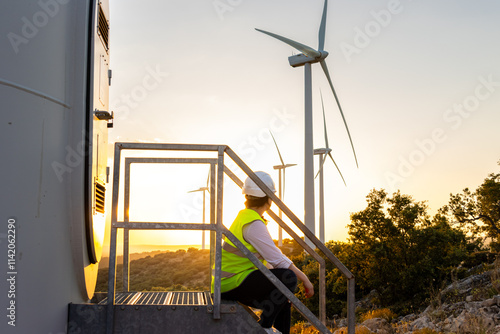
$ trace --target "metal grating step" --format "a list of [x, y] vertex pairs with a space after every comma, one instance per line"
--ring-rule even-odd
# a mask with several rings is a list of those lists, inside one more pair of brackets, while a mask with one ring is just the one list
[[[115, 295], [115, 305], [201, 305], [212, 305], [212, 300], [209, 292], [189, 291], [170, 291], [168, 292], [120, 292]], [[108, 299], [106, 298], [99, 303], [102, 305], [107, 304]]]

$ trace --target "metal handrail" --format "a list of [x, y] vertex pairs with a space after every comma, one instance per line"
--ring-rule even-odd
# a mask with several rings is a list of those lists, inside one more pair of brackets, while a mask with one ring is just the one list
[[[325, 297], [325, 260], [303, 240], [285, 223], [273, 212], [269, 210], [268, 214], [314, 258], [319, 262], [320, 286], [320, 321], [308, 308], [250, 252], [222, 223], [223, 175], [228, 175], [240, 188], [243, 183], [224, 165], [224, 154], [228, 155], [271, 199], [321, 252], [335, 265], [348, 280], [348, 334], [354, 334], [355, 319], [354, 314], [354, 276], [323, 243], [321, 243], [293, 213], [252, 171], [228, 146], [221, 145], [164, 144], [150, 143], [115, 143], [112, 208], [108, 286], [107, 325], [107, 333], [111, 334], [113, 330], [113, 319], [115, 300], [117, 228], [123, 228], [126, 232], [123, 237], [127, 239], [127, 250], [124, 243], [124, 252], [128, 250], [128, 230], [133, 229], [179, 229], [210, 230], [216, 234], [211, 233], [211, 260], [215, 256], [213, 319], [219, 319], [221, 312], [221, 293], [220, 288], [222, 252], [221, 248], [222, 234], [226, 237], [248, 257], [254, 264], [292, 303], [297, 310], [301, 313], [319, 330], [323, 333], [331, 333], [324, 324], [326, 320]], [[217, 179], [217, 199], [211, 195], [210, 224], [129, 222], [128, 211], [130, 162], [142, 162], [146, 160], [151, 162], [176, 163], [184, 163], [189, 160], [195, 163], [209, 163], [211, 167], [211, 189], [215, 189], [215, 179]], [[126, 169], [125, 196], [126, 208], [123, 222], [117, 221], [121, 154], [121, 149], [140, 150], [208, 151], [214, 151], [218, 153], [217, 159], [150, 158], [127, 158]], [[128, 273], [128, 261], [126, 267], [124, 262], [124, 275]], [[215, 177], [215, 165], [217, 165], [217, 176]], [[126, 280], [128, 289], [128, 277], [124, 279], [124, 285]], [[215, 255], [212, 249], [215, 244]], [[124, 261], [128, 259], [124, 254]]]
[[[306, 227], [301, 221], [266, 185], [235, 153], [231, 148], [227, 147], [226, 152], [231, 159], [252, 179], [281, 210], [304, 234], [339, 270], [347, 278], [347, 290], [348, 304], [347, 308], [348, 318], [348, 334], [354, 334], [355, 330], [355, 280], [354, 276], [332, 252]], [[275, 221], [281, 221], [280, 219]]]

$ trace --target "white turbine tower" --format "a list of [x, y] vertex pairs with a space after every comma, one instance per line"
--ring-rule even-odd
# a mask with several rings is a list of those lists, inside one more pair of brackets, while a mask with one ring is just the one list
[[320, 167], [317, 173], [315, 179], [320, 175], [319, 183], [320, 187], [319, 192], [320, 203], [319, 204], [319, 238], [322, 243], [326, 242], [325, 241], [325, 225], [324, 202], [324, 181], [323, 168], [328, 156], [330, 158], [337, 169], [345, 185], [346, 183], [342, 174], [331, 153], [332, 150], [329, 145], [328, 141], [326, 121], [323, 100], [321, 93], [320, 92], [321, 97], [323, 118], [324, 131], [325, 147], [314, 150], [314, 154], [319, 156], [319, 165]]
[[[285, 164], [279, 149], [276, 141], [271, 131], [270, 132], [270, 133], [275, 144], [281, 163], [281, 165], [277, 165], [273, 166], [273, 168], [278, 170], [279, 172], [279, 196], [280, 200], [284, 201], [285, 189], [285, 169], [289, 167], [296, 166], [296, 164]], [[282, 230], [281, 226], [279, 227], [278, 246], [282, 246]], [[281, 220], [282, 216], [282, 212], [280, 208], [279, 210], [279, 217]]]
[[[187, 193], [202, 192], [203, 192], [203, 204], [202, 223], [204, 224], [206, 223], [205, 216], [205, 211], [206, 193], [207, 191], [210, 195], [209, 184], [210, 172], [209, 170], [206, 187], [200, 187], [199, 189], [190, 191]], [[205, 249], [205, 232], [203, 229], [202, 234], [202, 249]]]
[[[312, 85], [311, 64], [319, 62], [327, 79], [340, 111], [351, 145], [357, 165], [358, 165], [357, 159], [349, 130], [339, 101], [331, 80], [325, 60], [329, 53], [324, 50], [327, 8], [328, 1], [325, 0], [321, 22], [319, 30], [319, 43], [318, 50], [279, 35], [258, 29], [256, 30], [275, 38], [293, 47], [302, 52], [301, 54], [295, 55], [288, 58], [289, 64], [293, 67], [304, 66], [305, 72], [305, 154], [304, 165], [305, 163], [304, 191], [305, 225], [315, 234], [315, 223], [314, 212], [315, 208], [314, 201], [314, 169], [313, 134], [312, 111]], [[312, 242], [308, 243], [312, 246]]]

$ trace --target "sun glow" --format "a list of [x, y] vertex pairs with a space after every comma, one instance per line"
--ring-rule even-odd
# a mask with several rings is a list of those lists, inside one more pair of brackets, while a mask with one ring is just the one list
[[[121, 176], [118, 212], [118, 221], [141, 222], [203, 223], [203, 191], [193, 191], [207, 186], [207, 178], [210, 168], [208, 164], [154, 163], [132, 163], [130, 167], [129, 205], [126, 209], [124, 202], [125, 195], [124, 174], [123, 170]], [[154, 247], [163, 247], [191, 245], [201, 247], [203, 231], [186, 230], [135, 230], [130, 232], [130, 243], [131, 251], [135, 247], [150, 245]], [[228, 229], [239, 211], [244, 208], [244, 196], [238, 186], [226, 174], [224, 178], [222, 212], [222, 222]], [[213, 215], [211, 211], [212, 196], [216, 196], [216, 192], [211, 189], [205, 193], [205, 224], [216, 223], [217, 209], [216, 204], [218, 198], [214, 198]], [[273, 239], [278, 239], [278, 232], [279, 226], [270, 217], [268, 213], [264, 215], [269, 221], [268, 228]], [[242, 181], [247, 177], [244, 173], [230, 163], [230, 158], [226, 162]], [[210, 248], [210, 232], [204, 231], [206, 248]], [[122, 247], [123, 234], [119, 230], [118, 239], [118, 248]], [[278, 207], [274, 204], [271, 209], [278, 215]], [[283, 231], [283, 238], [289, 238], [288, 234]], [[288, 190], [290, 198], [297, 197]], [[301, 234], [298, 228], [295, 228], [296, 233]], [[282, 218], [287, 221], [286, 215]], [[169, 153], [169, 157], [175, 156]], [[268, 171], [273, 174], [273, 170]], [[208, 183], [210, 189], [210, 179]]]

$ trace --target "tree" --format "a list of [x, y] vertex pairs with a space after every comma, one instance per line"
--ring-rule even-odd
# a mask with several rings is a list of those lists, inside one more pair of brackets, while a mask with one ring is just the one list
[[348, 227], [349, 238], [352, 243], [350, 258], [351, 267], [360, 288], [365, 292], [375, 289], [379, 291], [382, 305], [386, 306], [411, 301], [414, 305], [424, 301], [429, 288], [434, 284], [446, 278], [450, 271], [464, 259], [468, 252], [468, 241], [464, 232], [451, 226], [444, 215], [439, 214], [430, 219], [427, 213], [427, 207], [425, 202], [415, 202], [411, 196], [402, 194], [398, 191], [389, 197], [383, 188], [382, 190], [372, 190], [367, 197], [367, 208], [359, 212], [351, 214], [351, 221]]
[[450, 194], [450, 200], [448, 205], [442, 210], [452, 215], [459, 225], [465, 228], [476, 237], [490, 237], [494, 241], [492, 245], [499, 250], [500, 232], [500, 174], [491, 173], [477, 189], [473, 192], [466, 187], [461, 194]]

